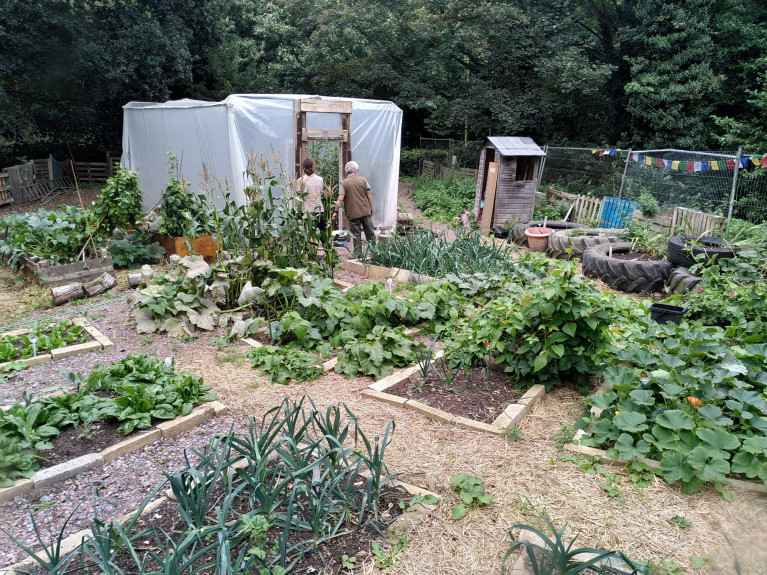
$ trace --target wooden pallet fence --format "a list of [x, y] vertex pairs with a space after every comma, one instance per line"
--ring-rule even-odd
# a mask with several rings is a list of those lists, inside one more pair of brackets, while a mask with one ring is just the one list
[[79, 183], [104, 183], [111, 175], [111, 168], [109, 163], [103, 162], [74, 162], [77, 179]]
[[9, 175], [4, 172], [0, 174], [0, 206], [14, 203], [13, 202], [13, 198], [9, 181]]
[[573, 205], [568, 221], [584, 224], [588, 224], [595, 223], [598, 219], [602, 202], [602, 198], [585, 195], [572, 194], [558, 190], [550, 186], [546, 191], [545, 196], [547, 203], [551, 205]]
[[721, 232], [725, 221], [725, 217], [707, 213], [700, 211], [682, 207], [675, 207], [672, 217], [670, 228], [672, 234], [691, 235], [698, 237], [701, 236], [714, 236]]

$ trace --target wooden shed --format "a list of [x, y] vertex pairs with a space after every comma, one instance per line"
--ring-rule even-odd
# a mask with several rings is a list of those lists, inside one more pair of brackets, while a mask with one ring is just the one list
[[539, 163], [545, 152], [529, 137], [488, 137], [480, 152], [480, 157], [474, 211], [480, 222], [480, 228], [485, 235], [494, 226], [503, 226], [507, 220], [528, 221], [532, 219], [539, 174]]

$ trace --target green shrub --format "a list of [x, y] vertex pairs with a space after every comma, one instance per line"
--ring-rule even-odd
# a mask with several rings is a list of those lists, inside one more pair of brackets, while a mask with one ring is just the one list
[[420, 167], [421, 151], [418, 149], [402, 149], [400, 157], [400, 176], [409, 177], [418, 177], [420, 174]]
[[117, 228], [124, 228], [128, 226], [135, 226], [136, 222], [143, 216], [142, 202], [143, 198], [143, 192], [139, 186], [138, 172], [127, 170], [123, 168], [118, 168], [116, 175], [108, 179], [105, 186], [97, 200], [93, 204], [91, 210], [91, 221], [102, 235], [107, 235]]
[[476, 187], [474, 180], [470, 178], [452, 178], [446, 181], [427, 178], [419, 178], [411, 194], [417, 208], [421, 210], [424, 216], [430, 219], [442, 222], [452, 222], [453, 217], [459, 217], [463, 209], [472, 210], [474, 206]]
[[645, 217], [651, 218], [660, 212], [660, 207], [654, 196], [647, 192], [642, 192], [637, 200], [640, 210]]
[[590, 281], [581, 278], [575, 265], [568, 262], [550, 268], [546, 277], [540, 280], [540, 285], [492, 301], [472, 319], [457, 323], [455, 333], [447, 348], [447, 353], [452, 365], [477, 365], [490, 355], [498, 362], [508, 364], [506, 372], [521, 384], [542, 383], [549, 389], [560, 383], [572, 381], [580, 392], [587, 393], [590, 387], [589, 376], [601, 373], [602, 356], [609, 344], [608, 328], [611, 322], [611, 314], [606, 310], [603, 298]]

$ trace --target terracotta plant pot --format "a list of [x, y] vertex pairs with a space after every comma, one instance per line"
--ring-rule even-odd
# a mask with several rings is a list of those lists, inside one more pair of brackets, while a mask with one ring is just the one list
[[542, 252], [546, 252], [548, 245], [548, 237], [553, 231], [553, 229], [544, 227], [535, 227], [525, 230], [525, 234], [528, 240], [528, 246], [531, 251]]

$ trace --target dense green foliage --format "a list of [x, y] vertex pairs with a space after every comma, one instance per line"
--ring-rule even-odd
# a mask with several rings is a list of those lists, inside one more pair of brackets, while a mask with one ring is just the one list
[[610, 342], [607, 332], [612, 316], [605, 307], [604, 296], [587, 280], [580, 278], [573, 263], [563, 263], [551, 268], [538, 285], [531, 283], [522, 290], [494, 299], [481, 309], [475, 316], [458, 321], [446, 335], [449, 339], [447, 353], [453, 365], [477, 365], [484, 359], [508, 365], [504, 370], [519, 384], [542, 383], [549, 389], [564, 381], [570, 381], [583, 393], [589, 392], [589, 376], [600, 374], [601, 356]]
[[86, 217], [78, 206], [66, 206], [58, 211], [48, 211], [44, 209], [24, 214], [12, 214], [0, 219], [0, 230], [5, 236], [0, 241], [0, 254], [6, 263], [12, 266], [17, 265], [21, 257], [26, 254], [33, 254], [48, 260], [51, 265], [71, 262], [78, 255], [88, 238]]
[[767, 6], [757, 0], [610, 2], [600, 0], [484, 2], [458, 0], [351, 3], [301, 0], [190, 0], [183, 2], [70, 2], [66, 0], [7, 0], [0, 5], [0, 163], [5, 165], [20, 156], [39, 157], [56, 147], [66, 154], [65, 140], [78, 149], [119, 149], [122, 106], [129, 101], [161, 101], [180, 98], [221, 99], [231, 93], [296, 93], [390, 99], [405, 110], [405, 142], [416, 146], [418, 134], [446, 135], [477, 140], [488, 134], [529, 134], [541, 143], [679, 147], [723, 145], [732, 150], [740, 143], [764, 148], [767, 129], [764, 117]]
[[459, 217], [463, 209], [473, 210], [476, 188], [476, 184], [472, 178], [452, 178], [446, 181], [429, 178], [419, 178], [410, 195], [415, 201], [415, 206], [422, 211], [424, 217], [441, 222], [452, 222], [454, 217]]
[[139, 186], [138, 179], [138, 172], [118, 168], [116, 174], [108, 179], [104, 188], [90, 210], [93, 222], [96, 229], [101, 231], [102, 235], [108, 235], [116, 228], [134, 227], [144, 214], [142, 206], [143, 192]]
[[[605, 370], [605, 380], [613, 389], [592, 397], [586, 402], [602, 411], [582, 418], [581, 425], [593, 424], [591, 436], [580, 441], [586, 445], [608, 447], [608, 455], [625, 461], [645, 457], [660, 460], [659, 474], [669, 483], [681, 481], [685, 492], [696, 492], [704, 482], [722, 483], [731, 472], [767, 483], [767, 398], [764, 393], [766, 346], [762, 343], [747, 343], [728, 347], [724, 331], [720, 328], [669, 324], [646, 326], [646, 330], [628, 334], [625, 347], [615, 352], [614, 365]], [[750, 338], [759, 340], [763, 335]]]

